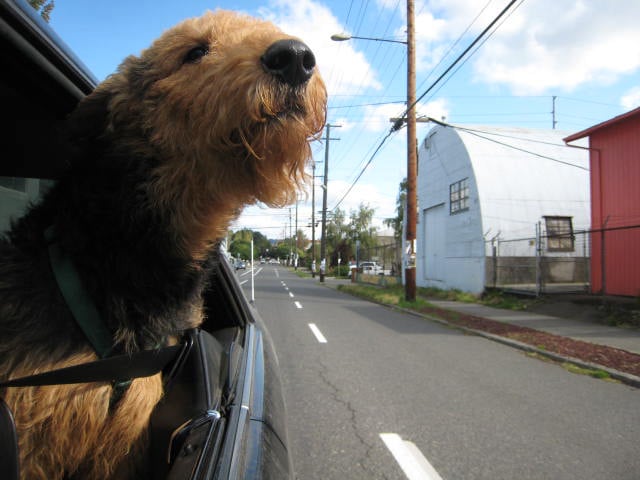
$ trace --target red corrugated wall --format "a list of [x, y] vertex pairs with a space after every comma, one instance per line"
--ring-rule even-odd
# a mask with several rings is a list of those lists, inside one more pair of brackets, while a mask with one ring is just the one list
[[602, 254], [602, 233], [596, 232], [592, 234], [591, 269], [591, 288], [594, 293], [602, 292], [604, 280], [605, 293], [612, 295], [640, 296], [640, 228], [616, 229], [620, 227], [632, 227], [640, 224], [640, 115], [636, 115], [591, 133], [590, 137], [591, 181], [592, 230], [616, 228], [605, 233], [604, 260]]

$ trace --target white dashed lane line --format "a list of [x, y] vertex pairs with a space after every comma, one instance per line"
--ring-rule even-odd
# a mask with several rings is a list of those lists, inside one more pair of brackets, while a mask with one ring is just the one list
[[309, 323], [309, 327], [315, 336], [319, 343], [327, 343], [327, 340], [318, 328], [314, 323]]
[[[322, 333], [314, 323], [310, 323], [309, 327], [315, 336], [319, 343], [327, 343], [326, 339]], [[281, 281], [281, 283], [284, 288], [288, 293], [290, 298], [295, 298], [294, 294], [291, 292], [284, 281]], [[302, 304], [298, 301], [294, 301], [294, 305], [295, 305], [297, 309], [303, 309]]]
[[393, 433], [381, 433], [379, 435], [409, 480], [442, 480], [442, 478], [425, 457], [415, 444], [412, 442], [404, 440], [397, 434]]

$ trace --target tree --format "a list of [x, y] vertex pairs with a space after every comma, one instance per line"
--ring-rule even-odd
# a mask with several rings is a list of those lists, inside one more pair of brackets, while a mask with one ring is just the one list
[[250, 259], [251, 253], [251, 247], [250, 242], [243, 240], [237, 240], [232, 242], [229, 249], [229, 253], [235, 258]]
[[372, 226], [372, 221], [375, 210], [366, 204], [360, 203], [358, 210], [351, 210], [347, 219], [345, 212], [337, 208], [333, 213], [331, 221], [327, 224], [327, 257], [331, 265], [336, 265], [339, 257], [344, 264], [356, 256], [356, 240], [360, 241], [361, 248], [370, 248], [376, 245], [377, 241], [376, 239], [377, 229]]
[[251, 242], [253, 239], [254, 249], [254, 259], [260, 257], [267, 256], [267, 253], [271, 247], [271, 244], [265, 236], [259, 232], [247, 229], [243, 229], [231, 234], [231, 242], [229, 246], [229, 252], [232, 256], [246, 259], [250, 259], [251, 253]]
[[51, 13], [54, 7], [54, 0], [28, 0], [30, 5], [38, 12], [39, 12], [42, 18], [47, 22], [51, 21], [50, 20]]
[[404, 216], [404, 212], [407, 190], [407, 178], [405, 178], [400, 182], [399, 191], [396, 202], [396, 217], [385, 219], [383, 222], [386, 226], [394, 230], [394, 237], [399, 240], [402, 236]]

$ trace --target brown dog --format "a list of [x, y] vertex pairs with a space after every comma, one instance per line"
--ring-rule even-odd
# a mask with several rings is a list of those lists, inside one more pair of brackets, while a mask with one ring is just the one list
[[[76, 108], [67, 128], [69, 170], [38, 206], [13, 226], [6, 239], [0, 240], [0, 379], [15, 378], [95, 360], [96, 352], [74, 320], [60, 292], [50, 264], [51, 244], [72, 264], [110, 334], [111, 353], [131, 353], [159, 345], [202, 322], [202, 292], [207, 273], [209, 251], [244, 205], [259, 202], [278, 207], [290, 202], [306, 178], [304, 167], [310, 156], [309, 141], [319, 134], [325, 121], [326, 93], [311, 51], [302, 42], [281, 32], [272, 24], [228, 12], [220, 11], [185, 21], [165, 33], [138, 57], [128, 57], [118, 69]], [[14, 413], [18, 431], [22, 478], [57, 479], [65, 477], [102, 479], [114, 477], [138, 447], [152, 411], [162, 394], [160, 375], [135, 380], [116, 402], [111, 384], [93, 383], [40, 387], [8, 388], [1, 392]]]

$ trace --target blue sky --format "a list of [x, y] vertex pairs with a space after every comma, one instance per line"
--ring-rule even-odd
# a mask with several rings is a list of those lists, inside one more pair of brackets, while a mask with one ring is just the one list
[[[389, 118], [403, 113], [406, 94], [406, 48], [401, 44], [361, 40], [331, 42], [331, 34], [345, 32], [358, 36], [404, 40], [406, 20], [404, 0], [292, 0], [236, 1], [166, 0], [90, 2], [83, 0], [57, 0], [50, 24], [101, 81], [128, 55], [139, 53], [166, 29], [185, 18], [198, 16], [208, 9], [232, 9], [273, 21], [288, 33], [299, 36], [313, 49], [329, 91], [328, 123], [342, 126], [332, 130], [330, 145], [328, 207], [349, 211], [364, 203], [375, 209], [374, 222], [381, 227], [383, 218], [393, 216], [399, 183], [406, 175], [406, 130], [394, 134], [372, 160], [370, 155], [390, 129]], [[640, 106], [640, 29], [636, 28], [640, 12], [640, 2], [628, 0], [600, 0], [561, 2], [554, 0], [527, 0], [517, 2], [479, 48], [418, 103], [418, 114], [461, 125], [510, 126], [533, 128], [552, 128], [552, 96], [556, 96], [556, 128], [573, 133]], [[419, 97], [509, 2], [504, 0], [416, 0], [417, 93]], [[232, 227], [257, 229], [270, 238], [281, 238], [289, 232], [289, 208], [275, 210], [257, 206], [248, 207]], [[310, 238], [311, 188], [306, 199], [303, 194], [298, 205], [298, 225]], [[324, 161], [325, 143], [316, 143], [313, 148], [315, 160]], [[427, 123], [418, 125], [418, 140], [422, 139], [430, 127]], [[316, 187], [316, 212], [322, 207], [321, 189]], [[295, 223], [295, 205], [291, 207], [291, 221]], [[321, 176], [323, 165], [318, 162], [316, 174]]]

